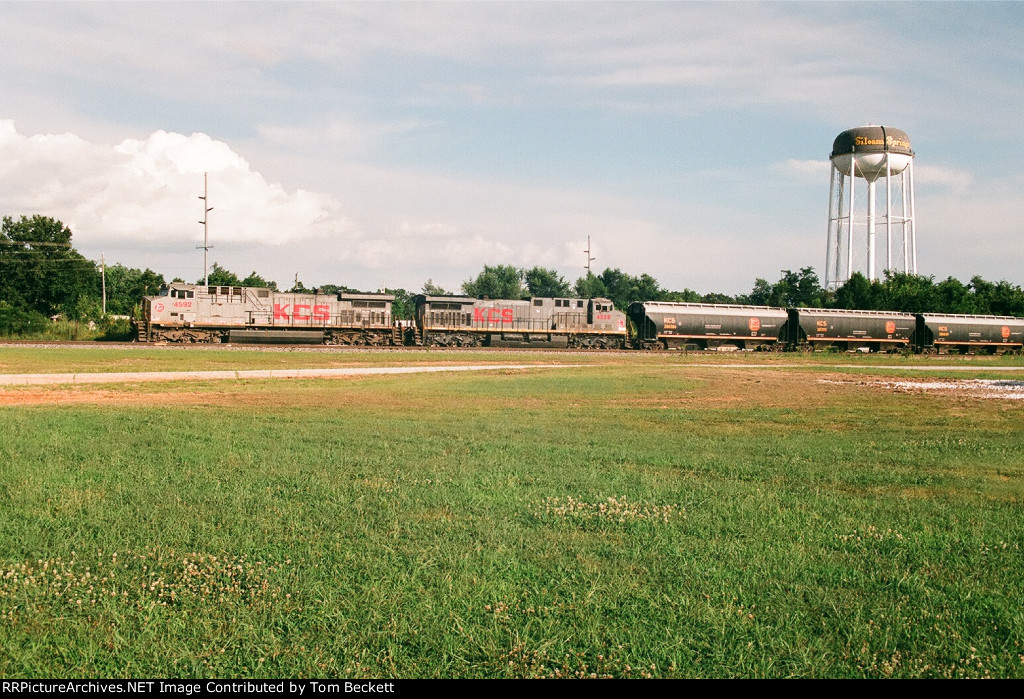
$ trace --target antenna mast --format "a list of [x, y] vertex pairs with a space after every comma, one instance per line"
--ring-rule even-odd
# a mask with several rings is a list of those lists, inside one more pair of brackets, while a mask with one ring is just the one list
[[207, 207], [208, 200], [207, 183], [207, 173], [204, 171], [204, 195], [197, 197], [203, 201], [204, 211], [203, 220], [198, 222], [203, 225], [204, 231], [204, 245], [195, 249], [204, 249], [204, 285], [208, 285], [208, 250], [214, 246], [208, 245], [208, 212], [213, 210], [213, 207]]
[[591, 274], [591, 262], [596, 260], [596, 258], [591, 256], [591, 240], [588, 234], [588, 240], [587, 249], [583, 251], [587, 254], [587, 261], [584, 267], [587, 270], [588, 276]]

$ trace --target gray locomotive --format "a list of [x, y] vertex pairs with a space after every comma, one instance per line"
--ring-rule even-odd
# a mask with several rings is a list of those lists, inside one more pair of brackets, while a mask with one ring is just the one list
[[361, 345], [377, 345], [396, 344], [402, 340], [392, 314], [393, 294], [355, 294], [283, 293], [260, 287], [206, 286], [171, 283], [164, 295], [145, 297], [136, 323], [138, 340], [184, 343], [232, 342]]
[[416, 299], [416, 343], [431, 346], [542, 347], [565, 347], [602, 349], [627, 347], [627, 327], [625, 314], [616, 310], [609, 299], [547, 298], [533, 298], [525, 300], [495, 300], [458, 296], [440, 296], [418, 295]]

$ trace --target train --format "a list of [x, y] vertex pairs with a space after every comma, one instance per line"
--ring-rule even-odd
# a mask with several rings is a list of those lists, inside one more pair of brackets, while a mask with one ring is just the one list
[[1018, 352], [1024, 349], [1024, 319], [1015, 317], [690, 303], [648, 301], [631, 304], [624, 313], [608, 298], [536, 298], [510, 300], [422, 294], [414, 297], [415, 313], [413, 320], [393, 317], [394, 294], [358, 293], [278, 292], [267, 288], [171, 283], [160, 296], [144, 297], [135, 326], [139, 342], [189, 343], [280, 343], [364, 346], [505, 347], [543, 347], [593, 349], [702, 350], [839, 350], [867, 352], [995, 353]]

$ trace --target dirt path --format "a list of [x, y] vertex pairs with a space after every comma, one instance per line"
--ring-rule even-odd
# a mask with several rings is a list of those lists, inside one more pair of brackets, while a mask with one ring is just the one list
[[422, 366], [392, 367], [348, 367], [338, 368], [217, 371], [136, 372], [126, 373], [77, 373], [55, 374], [0, 374], [0, 386], [136, 383], [162, 381], [263, 379], [292, 379], [344, 377], [379, 374], [399, 374], [523, 369], [567, 368], [580, 365], [558, 365], [506, 364], [500, 365]]

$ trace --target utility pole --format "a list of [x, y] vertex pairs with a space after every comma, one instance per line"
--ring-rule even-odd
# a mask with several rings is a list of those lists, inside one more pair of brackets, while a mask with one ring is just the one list
[[106, 297], [105, 274], [105, 254], [101, 253], [101, 277], [102, 299], [102, 315], [106, 317]]
[[213, 207], [207, 207], [207, 173], [204, 171], [204, 195], [197, 198], [203, 200], [204, 212], [203, 220], [198, 222], [203, 225], [204, 231], [204, 246], [197, 246], [197, 249], [204, 249], [204, 285], [208, 285], [208, 250], [212, 247], [208, 243], [208, 212], [213, 210]]
[[591, 256], [591, 240], [588, 234], [588, 240], [587, 249], [583, 251], [587, 254], [587, 261], [585, 265], [585, 268], [589, 277], [591, 273], [591, 262], [596, 260], [596, 258]]

